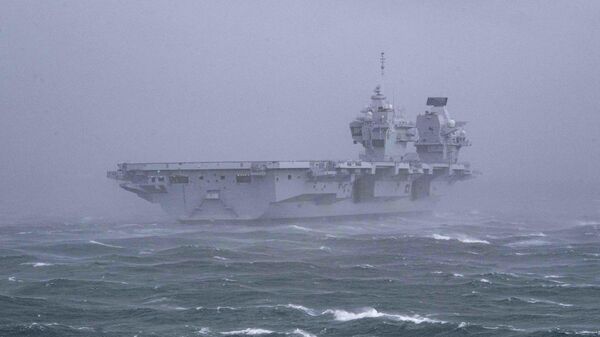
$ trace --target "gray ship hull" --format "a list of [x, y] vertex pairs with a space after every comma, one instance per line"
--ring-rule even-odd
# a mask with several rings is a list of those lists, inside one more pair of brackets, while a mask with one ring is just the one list
[[245, 221], [275, 219], [322, 218], [424, 212], [432, 209], [437, 197], [431, 193], [433, 185], [447, 185], [469, 177], [471, 173], [468, 167], [462, 164], [426, 165], [420, 163], [344, 161], [271, 161], [267, 162], [209, 162], [187, 163], [136, 163], [120, 164], [118, 171], [109, 172], [108, 177], [121, 181], [121, 187], [151, 202], [160, 204], [164, 210], [174, 218], [182, 222], [232, 221]]

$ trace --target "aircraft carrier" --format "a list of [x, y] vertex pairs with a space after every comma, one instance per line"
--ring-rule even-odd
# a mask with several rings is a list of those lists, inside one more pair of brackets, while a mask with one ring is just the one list
[[[187, 162], [153, 163], [120, 163], [116, 171], [108, 171], [107, 176], [120, 182], [120, 187], [150, 202], [160, 204], [166, 212], [181, 222], [230, 221], [352, 216], [419, 212], [430, 210], [444, 190], [455, 182], [473, 177], [469, 163], [458, 161], [460, 148], [471, 145], [463, 128], [466, 123], [452, 120], [446, 108], [447, 97], [428, 97], [426, 111], [417, 116], [416, 123], [409, 121], [388, 102], [380, 86], [376, 86], [369, 104], [349, 126], [353, 142], [363, 147], [358, 159], [344, 160]], [[382, 54], [381, 64], [382, 76], [384, 67]]]

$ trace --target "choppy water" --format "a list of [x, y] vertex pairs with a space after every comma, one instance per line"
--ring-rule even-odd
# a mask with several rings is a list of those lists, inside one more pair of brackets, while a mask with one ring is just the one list
[[0, 336], [339, 336], [525, 336], [600, 335], [600, 220], [512, 219], [471, 213], [467, 214], [443, 214], [413, 218], [394, 217], [382, 220], [317, 223], [302, 222], [262, 225], [214, 225], [73, 223], [0, 226]]

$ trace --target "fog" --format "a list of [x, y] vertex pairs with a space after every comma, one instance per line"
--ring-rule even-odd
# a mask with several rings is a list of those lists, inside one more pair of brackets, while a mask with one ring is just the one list
[[528, 208], [532, 197], [566, 199], [577, 196], [598, 206], [600, 150], [600, 115], [598, 100], [600, 89], [600, 1], [255, 1], [138, 1], [4, 1], [0, 3], [0, 160], [0, 211], [5, 219], [43, 215], [60, 217], [161, 215], [160, 209], [121, 189], [104, 175], [120, 162], [311, 159], [345, 159], [357, 157], [359, 146], [352, 143], [347, 125], [367, 102], [375, 85], [379, 83], [379, 53], [384, 50], [387, 58], [384, 91], [397, 107], [403, 107], [412, 120], [425, 109], [426, 96], [448, 95], [448, 109], [455, 119], [468, 121], [467, 132], [474, 145], [461, 153], [482, 175], [470, 182], [457, 185], [453, 198], [498, 207], [519, 205]]

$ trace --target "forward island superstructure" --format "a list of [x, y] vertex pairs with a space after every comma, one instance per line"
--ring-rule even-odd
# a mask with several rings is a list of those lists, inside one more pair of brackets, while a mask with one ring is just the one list
[[118, 163], [118, 169], [107, 173], [108, 177], [120, 181], [120, 187], [150, 202], [160, 204], [165, 211], [181, 222], [226, 221], [352, 216], [428, 211], [438, 196], [435, 192], [457, 181], [472, 177], [469, 163], [457, 161], [461, 147], [470, 145], [463, 128], [465, 123], [452, 120], [446, 108], [447, 97], [428, 97], [426, 113], [418, 115], [416, 124], [409, 121], [387, 101], [380, 86], [377, 86], [369, 104], [349, 126], [354, 144], [361, 144], [362, 150], [357, 160], [261, 161], [142, 163]]

